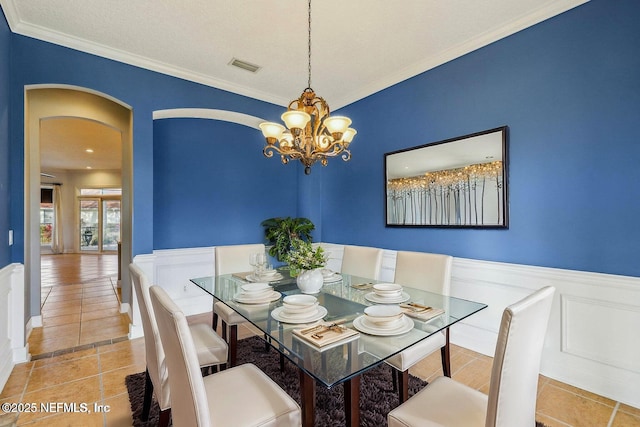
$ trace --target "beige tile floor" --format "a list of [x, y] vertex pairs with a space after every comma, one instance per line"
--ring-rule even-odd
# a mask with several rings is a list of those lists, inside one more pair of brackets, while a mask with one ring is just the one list
[[42, 281], [41, 296], [41, 311], [43, 326], [32, 330], [28, 340], [30, 352], [34, 358], [106, 341], [126, 339], [129, 320], [127, 314], [120, 314], [119, 290], [117, 283], [117, 255], [103, 254], [65, 254], [61, 255], [42, 255], [41, 260]]
[[[29, 341], [32, 348], [39, 347], [52, 353], [43, 353], [42, 358], [16, 366], [0, 395], [0, 403], [61, 402], [87, 404], [90, 409], [94, 409], [94, 404], [109, 408], [109, 412], [77, 413], [57, 413], [51, 412], [23, 413], [16, 419], [14, 415], [0, 413], [0, 426], [10, 425], [27, 426], [132, 426], [132, 418], [124, 378], [130, 374], [145, 371], [144, 339], [128, 340], [110, 343], [118, 338], [117, 333], [106, 339], [100, 327], [91, 323], [90, 313], [98, 313], [109, 308], [92, 309], [91, 304], [103, 304], [105, 295], [101, 295], [101, 302], [91, 302], [86, 305], [78, 298], [73, 299], [68, 296], [74, 292], [69, 291], [69, 295], [61, 291], [62, 300], [81, 307], [78, 313], [66, 313], [64, 308], [59, 308], [44, 317], [45, 327], [51, 327], [51, 332], [66, 326], [81, 343], [83, 313], [86, 324], [92, 326], [85, 329], [84, 340], [98, 343], [88, 348], [79, 347], [73, 352], [58, 352], [39, 342], [33, 333]], [[538, 389], [537, 419], [550, 427], [605, 427], [640, 426], [640, 410], [541, 376]], [[456, 346], [452, 346], [453, 378], [486, 393], [488, 388], [492, 358]], [[411, 369], [412, 374], [429, 381], [442, 374], [438, 351]], [[47, 319], [79, 313], [79, 328], [73, 329], [74, 322], [55, 325], [56, 319], [47, 325]], [[211, 322], [211, 313], [192, 317], [190, 321]], [[242, 326], [239, 331], [239, 339], [251, 336], [256, 332]], [[96, 297], [91, 295], [97, 287], [106, 286], [105, 282], [100, 285], [86, 287], [87, 300]], [[42, 333], [41, 342], [50, 340], [51, 333]], [[119, 318], [119, 314], [114, 314], [100, 319]], [[91, 283], [101, 281], [83, 278]], [[82, 301], [86, 296], [82, 285]], [[102, 320], [98, 323], [108, 324], [109, 320]], [[45, 299], [43, 308], [49, 303]]]

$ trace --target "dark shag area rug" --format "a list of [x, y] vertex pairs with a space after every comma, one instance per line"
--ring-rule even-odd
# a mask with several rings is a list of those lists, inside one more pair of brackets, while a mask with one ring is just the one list
[[[374, 427], [387, 426], [387, 413], [399, 405], [397, 392], [393, 392], [391, 367], [383, 363], [362, 375], [360, 395], [360, 426]], [[299, 373], [297, 367], [287, 360], [283, 371], [280, 370], [279, 354], [276, 350], [265, 351], [264, 341], [258, 337], [252, 337], [238, 341], [238, 364], [247, 363], [253, 363], [269, 376], [300, 404], [299, 381]], [[316, 388], [316, 403], [315, 426], [345, 426], [345, 421], [343, 387], [339, 385], [329, 390], [319, 383]], [[140, 418], [143, 403], [145, 375], [144, 372], [127, 376], [125, 381], [128, 391], [133, 416], [134, 426], [138, 427], [157, 426], [159, 414], [159, 408], [156, 402], [152, 403], [151, 413], [147, 422], [142, 422]], [[428, 383], [410, 374], [409, 385], [409, 396], [413, 396]], [[540, 423], [536, 423], [536, 427], [545, 427]]]

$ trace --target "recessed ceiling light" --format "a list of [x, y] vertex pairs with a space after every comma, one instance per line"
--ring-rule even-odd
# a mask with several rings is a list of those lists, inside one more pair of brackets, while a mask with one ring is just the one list
[[90, 166], [86, 166], [86, 169], [92, 169], [92, 167]]
[[90, 149], [86, 149], [85, 152], [89, 153], [93, 153], [94, 151], [95, 150], [88, 148]]

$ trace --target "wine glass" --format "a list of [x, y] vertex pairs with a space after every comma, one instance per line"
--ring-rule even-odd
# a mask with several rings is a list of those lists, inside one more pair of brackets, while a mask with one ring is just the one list
[[256, 275], [260, 274], [264, 271], [265, 265], [267, 261], [266, 254], [263, 252], [259, 253], [256, 253]]
[[258, 253], [251, 253], [249, 259], [250, 257], [249, 263], [253, 268], [254, 277], [257, 273], [258, 259]]

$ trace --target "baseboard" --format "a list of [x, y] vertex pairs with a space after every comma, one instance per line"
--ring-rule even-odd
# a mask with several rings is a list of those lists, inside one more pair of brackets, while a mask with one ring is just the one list
[[0, 353], [0, 390], [1, 392], [11, 373], [15, 363], [13, 361], [13, 356], [9, 347], [10, 346], [1, 346]]
[[142, 326], [143, 325], [136, 325], [132, 323], [130, 323], [129, 328], [128, 339], [134, 339], [144, 337], [144, 332]]
[[42, 315], [38, 315], [36, 316], [32, 316], [29, 321], [31, 328], [31, 329], [37, 327], [41, 327], [43, 326], [43, 322]]

